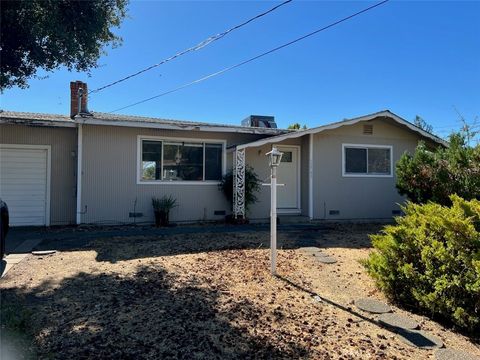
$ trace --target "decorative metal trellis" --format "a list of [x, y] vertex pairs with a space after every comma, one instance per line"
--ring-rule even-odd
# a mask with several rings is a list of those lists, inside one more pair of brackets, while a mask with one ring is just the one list
[[237, 149], [234, 154], [233, 183], [233, 213], [235, 218], [245, 218], [245, 149]]

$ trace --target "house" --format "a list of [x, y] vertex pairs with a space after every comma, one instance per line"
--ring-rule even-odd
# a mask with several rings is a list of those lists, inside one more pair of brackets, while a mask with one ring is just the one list
[[[35, 225], [104, 224], [153, 222], [152, 196], [173, 195], [180, 205], [171, 212], [171, 220], [190, 222], [223, 219], [226, 214], [244, 215], [243, 192], [243, 174], [247, 165], [251, 166], [261, 179], [268, 180], [270, 174], [266, 154], [274, 146], [284, 153], [278, 172], [278, 182], [286, 185], [278, 188], [278, 213], [302, 216], [311, 219], [333, 220], [346, 219], [386, 219], [399, 213], [399, 204], [405, 201], [395, 189], [395, 163], [405, 151], [413, 152], [420, 139], [431, 146], [445, 145], [443, 140], [417, 127], [387, 110], [306, 130], [292, 131], [266, 127], [235, 126], [87, 112], [87, 95], [78, 96], [80, 87], [86, 95], [86, 83], [71, 82], [71, 116], [3, 111], [0, 115], [0, 196], [9, 204], [12, 226]], [[233, 209], [217, 186], [223, 174], [234, 167], [238, 176], [235, 180], [235, 202]], [[263, 186], [258, 195], [259, 202], [253, 205], [248, 214], [248, 218], [261, 220], [269, 217], [269, 189]]]

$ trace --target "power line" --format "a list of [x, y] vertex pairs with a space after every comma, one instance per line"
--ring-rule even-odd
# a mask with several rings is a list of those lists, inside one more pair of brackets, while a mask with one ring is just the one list
[[169, 94], [180, 90], [213, 77], [217, 76], [234, 69], [249, 63], [272, 53], [289, 46], [314, 35], [337, 25], [350, 19], [384, 4], [390, 0], [384, 0], [376, 4], [336, 21], [330, 24], [282, 45], [244, 61], [210, 74], [198, 79], [182, 85], [170, 90], [154, 96], [120, 108], [111, 111], [108, 113], [113, 113], [124, 109], [132, 107]]
[[212, 36], [202, 41], [196, 45], [181, 51], [170, 57], [150, 66], [118, 80], [93, 90], [88, 93], [90, 94], [95, 93], [139, 75], [177, 58], [190, 52], [196, 51], [201, 49], [214, 42], [224, 37], [230, 33], [260, 18], [293, 1], [294, 0], [286, 0], [278, 5], [243, 22], [227, 30]]

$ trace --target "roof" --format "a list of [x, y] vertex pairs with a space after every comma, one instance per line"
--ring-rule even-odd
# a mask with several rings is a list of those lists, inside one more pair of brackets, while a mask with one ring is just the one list
[[390, 111], [391, 110], [385, 110], [363, 116], [344, 120], [309, 129], [296, 131], [291, 133], [274, 136], [248, 143], [242, 144], [237, 146], [237, 149], [244, 149], [244, 148], [260, 146], [267, 144], [274, 143], [288, 139], [300, 137], [306, 135], [319, 133], [324, 131], [338, 128], [343, 126], [352, 125], [364, 121], [368, 121], [382, 117], [391, 119], [400, 125], [420, 135], [444, 146], [448, 146], [447, 142], [439, 137], [424, 130], [411, 123]]
[[56, 126], [71, 127], [75, 127], [75, 121], [69, 117], [64, 115], [21, 112], [8, 111], [0, 110], [0, 122], [17, 123], [27, 123], [31, 125]]
[[55, 126], [63, 126], [74, 127], [78, 124], [84, 124], [116, 126], [152, 128], [157, 128], [175, 130], [190, 130], [220, 132], [232, 132], [271, 135], [283, 134], [291, 131], [289, 130], [268, 128], [260, 128], [202, 122], [145, 117], [94, 112], [92, 116], [76, 116], [73, 120], [69, 117], [64, 115], [8, 111], [0, 111], [0, 122], [27, 123], [32, 125]]

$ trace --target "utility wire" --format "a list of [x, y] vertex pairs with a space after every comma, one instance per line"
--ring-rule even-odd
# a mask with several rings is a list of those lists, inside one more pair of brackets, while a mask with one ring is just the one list
[[181, 51], [159, 62], [137, 72], [120, 79], [116, 81], [103, 86], [93, 90], [88, 93], [90, 94], [95, 93], [139, 75], [155, 68], [190, 52], [196, 51], [201, 49], [214, 42], [221, 39], [230, 33], [260, 18], [293, 1], [294, 0], [286, 0], [272, 8], [249, 19], [225, 31], [209, 37], [201, 42], [194, 46]]
[[112, 113], [135, 106], [152, 100], [166, 95], [180, 90], [213, 77], [217, 76], [234, 69], [256, 60], [291, 45], [337, 25], [359, 15], [375, 8], [388, 2], [390, 0], [383, 0], [383, 1], [336, 21], [330, 24], [305, 35], [256, 56], [237, 64], [228, 67], [193, 81], [186, 83], [168, 91], [120, 108], [111, 111], [108, 113]]

